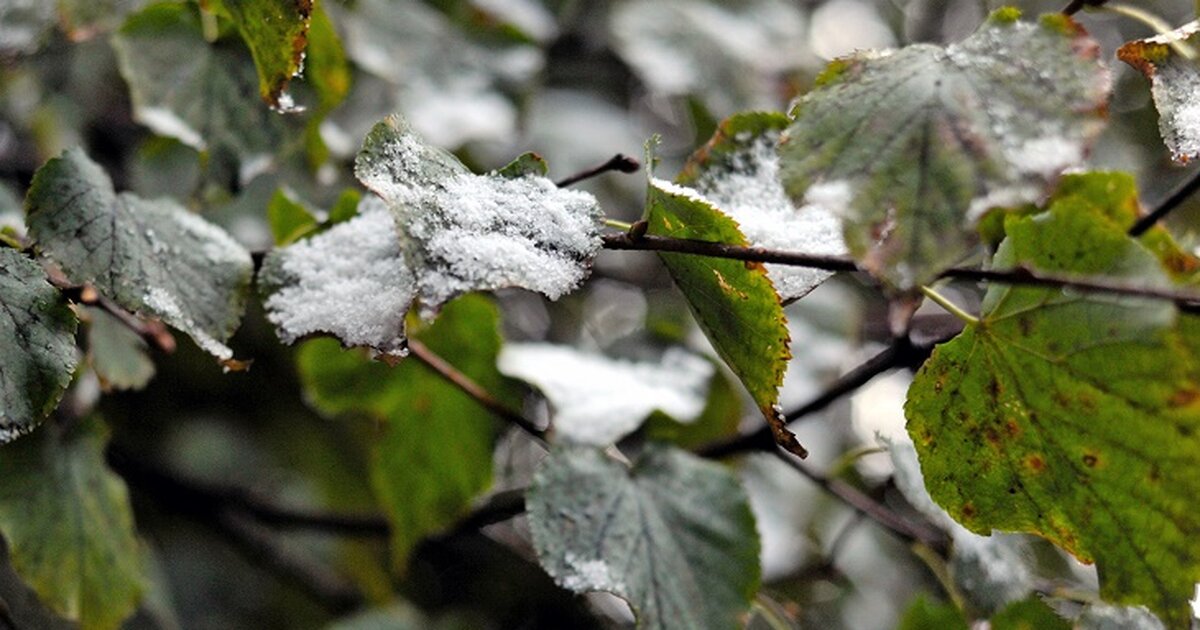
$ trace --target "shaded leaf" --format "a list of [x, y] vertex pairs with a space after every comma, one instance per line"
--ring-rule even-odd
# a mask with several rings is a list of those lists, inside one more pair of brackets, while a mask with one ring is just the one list
[[536, 474], [527, 497], [531, 534], [541, 564], [561, 586], [575, 592], [606, 591], [626, 599], [634, 609], [640, 628], [736, 628], [759, 584], [759, 542], [746, 495], [733, 475], [720, 466], [672, 448], [651, 445], [630, 468], [597, 450], [577, 448], [553, 451]]
[[[1200, 67], [1195, 60], [1196, 48], [1200, 43], [1200, 21], [1193, 21], [1173, 31], [1123, 45], [1118, 51], [1118, 58], [1142, 72], [1151, 82], [1151, 91], [1159, 116], [1159, 127], [1162, 138], [1177, 162], [1186, 163], [1200, 155]], [[1192, 59], [1181, 53], [1186, 51], [1191, 54]]]
[[[354, 352], [344, 352], [331, 340], [314, 340], [300, 348], [298, 363], [308, 396], [317, 408], [328, 414], [359, 413], [380, 420], [380, 434], [372, 445], [371, 482], [391, 521], [393, 559], [398, 567], [404, 567], [413, 545], [426, 536], [445, 530], [467, 511], [472, 500], [486, 489], [491, 481], [495, 429], [492, 416], [475, 401], [414, 358], [405, 359], [393, 368]], [[433, 351], [452, 359], [454, 366], [503, 401], [514, 402], [512, 387], [494, 368], [500, 345], [495, 307], [482, 296], [466, 296], [448, 304], [436, 322], [415, 335]]]
[[366, 346], [386, 354], [403, 355], [406, 351], [405, 319], [415, 295], [414, 275], [404, 260], [392, 217], [379, 199], [370, 195], [361, 202], [359, 215], [320, 233], [267, 254], [258, 277], [267, 316], [284, 342], [292, 343], [305, 336], [321, 332], [335, 335], [345, 346]]
[[[690, 157], [676, 182], [695, 189], [721, 211], [734, 219], [750, 244], [754, 246], [813, 254], [842, 255], [846, 253], [839, 220], [825, 208], [811, 204], [797, 208], [788, 197], [779, 178], [779, 159], [775, 148], [790, 120], [782, 114], [750, 112], [736, 115], [722, 122], [717, 132], [709, 142]], [[797, 266], [767, 264], [767, 271], [783, 301], [790, 301], [804, 296], [830, 276], [832, 272]]]
[[116, 318], [99, 308], [86, 307], [88, 325], [88, 357], [91, 365], [105, 390], [137, 390], [143, 388], [155, 375], [155, 365], [148, 354], [148, 347], [144, 339]]
[[898, 626], [898, 630], [967, 630], [969, 626], [961, 611], [952, 604], [948, 603], [940, 603], [931, 601], [924, 595], [918, 595], [910, 605], [903, 616]]
[[737, 386], [722, 371], [716, 370], [709, 382], [708, 397], [703, 410], [694, 421], [682, 422], [660, 412], [653, 413], [643, 426], [648, 440], [671, 443], [682, 448], [693, 449], [733, 435], [738, 431], [743, 415], [743, 397]]
[[1129, 607], [1115, 606], [1103, 603], [1096, 603], [1087, 606], [1076, 620], [1074, 626], [1078, 630], [1164, 630], [1165, 626], [1157, 617], [1144, 607]]
[[[1180, 317], [1169, 303], [1080, 294], [1043, 288], [992, 286], [985, 297], [981, 321], [935, 351], [910, 388], [905, 410], [930, 494], [962, 524], [983, 535], [994, 529], [1024, 531], [1042, 535], [1085, 561], [1098, 563], [1102, 596], [1110, 602], [1147, 605], [1174, 627], [1187, 627], [1191, 614], [1187, 603], [1200, 576], [1200, 551], [1194, 543], [1200, 532], [1200, 518], [1190, 504], [1200, 488], [1191, 463], [1200, 455], [1200, 392], [1200, 350], [1193, 341], [1200, 326], [1194, 317]], [[1113, 212], [1067, 197], [1055, 200], [1048, 212], [1032, 217], [1011, 217], [1006, 223], [1007, 237], [993, 263], [1000, 270], [1023, 264], [1040, 271], [1137, 279], [1140, 285], [1168, 287], [1171, 283], [1153, 254], [1125, 235], [1126, 225], [1112, 219]]]
[[408, 264], [416, 271], [418, 291], [423, 313], [430, 316], [445, 302], [464, 292], [518, 287], [534, 290], [554, 300], [576, 288], [589, 273], [591, 261], [600, 250], [600, 211], [595, 198], [585, 192], [559, 189], [547, 178], [531, 175], [515, 178], [470, 173], [457, 159], [447, 152], [424, 143], [404, 120], [394, 115], [377, 124], [366, 139], [356, 161], [356, 177], [388, 203], [402, 235], [401, 242]]
[[264, 162], [275, 150], [282, 135], [282, 120], [256, 99], [257, 83], [251, 59], [240, 44], [225, 41], [211, 44], [204, 40], [197, 8], [189, 4], [159, 3], [131, 16], [112, 39], [121, 73], [129, 85], [135, 120], [161, 135], [175, 138], [198, 151], [214, 150], [230, 151], [244, 166]]
[[288, 190], [281, 188], [275, 192], [267, 206], [267, 217], [276, 246], [283, 246], [288, 245], [318, 229], [318, 221], [304, 204], [293, 198]]
[[253, 267], [248, 253], [223, 231], [169, 199], [145, 200], [128, 193], [117, 194], [107, 174], [76, 147], [47, 162], [35, 175], [26, 199], [29, 231], [40, 251], [59, 265], [72, 283], [92, 285], [127, 309], [158, 317], [192, 337], [201, 348], [223, 360], [232, 358], [232, 351], [223, 344], [240, 324]]
[[711, 363], [700, 357], [678, 349], [667, 350], [659, 362], [621, 360], [547, 343], [509, 343], [503, 348], [498, 360], [498, 369], [506, 375], [524, 380], [541, 390], [554, 408], [553, 425], [556, 437], [570, 443], [603, 446], [614, 443], [635, 430], [657, 409], [682, 422], [694, 421], [703, 412], [708, 385], [715, 371]]
[[1011, 604], [990, 619], [992, 630], [1071, 630], [1071, 624], [1056, 613], [1046, 603], [1035, 597], [1030, 597]]
[[12, 566], [46, 604], [65, 617], [76, 620], [84, 630], [114, 629], [133, 612], [144, 589], [140, 558], [127, 491], [123, 481], [106, 469], [103, 454], [108, 432], [97, 418], [82, 421], [68, 430], [49, 425], [31, 437], [0, 448], [0, 530], [8, 544]]
[[0, 246], [0, 443], [8, 442], [34, 429], [57, 405], [70, 381], [76, 365], [74, 335], [77, 324], [76, 317], [58, 291], [47, 280], [45, 273], [39, 265], [16, 250]]
[[285, 91], [291, 79], [301, 71], [304, 60], [310, 21], [314, 8], [314, 0], [206, 0], [218, 10], [222, 10], [232, 18], [252, 56], [258, 72], [260, 95], [273, 108], [284, 110], [291, 109], [291, 99]]
[[1110, 83], [1105, 64], [1099, 60], [1099, 48], [1070, 17], [1049, 14], [1036, 24], [1016, 21], [1016, 10], [999, 10], [970, 38], [945, 48], [920, 43], [889, 53], [863, 53], [834, 62], [818, 80], [818, 87], [797, 100], [793, 107], [794, 120], [780, 146], [784, 187], [794, 200], [826, 207], [842, 218], [845, 241], [852, 255], [874, 275], [895, 289], [908, 290], [926, 282], [967, 255], [978, 241], [975, 225], [988, 210], [1039, 200], [1062, 170], [1080, 163], [1101, 127]]
[[[790, 356], [788, 330], [779, 298], [762, 264], [673, 253], [659, 253], [674, 281], [684, 295], [701, 328], [719, 355], [740, 379], [772, 426], [778, 442], [800, 448], [794, 436], [787, 432], [777, 405], [780, 385]], [[651, 177], [647, 203], [648, 234], [740, 245], [748, 244], [735, 223], [705, 200], [674, 184]]]

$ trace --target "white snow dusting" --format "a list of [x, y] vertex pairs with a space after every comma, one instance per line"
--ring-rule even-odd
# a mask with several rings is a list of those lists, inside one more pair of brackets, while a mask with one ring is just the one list
[[[798, 208], [789, 199], [779, 179], [780, 161], [775, 149], [779, 133], [768, 133], [758, 137], [743, 150], [735, 154], [728, 170], [706, 169], [695, 182], [696, 188], [717, 207], [737, 222], [749, 242], [754, 246], [821, 255], [843, 255], [847, 251], [842, 236], [841, 226], [837, 216], [818, 200], [828, 202], [831, 195], [809, 190], [808, 204]], [[832, 272], [795, 266], [767, 264], [767, 271], [782, 299], [791, 300], [801, 298], [830, 276]], [[833, 201], [838, 201], [837, 197], [849, 198], [849, 186], [840, 181], [836, 187], [825, 186], [825, 193], [835, 193]]]
[[623, 581], [614, 579], [610, 567], [603, 559], [593, 558], [583, 558], [572, 552], [567, 552], [564, 559], [569, 572], [560, 578], [559, 582], [562, 587], [574, 592], [593, 591], [604, 591], [618, 593], [626, 593], [626, 587]]
[[306, 335], [321, 332], [333, 334], [347, 346], [368, 346], [386, 354], [405, 354], [405, 317], [412, 303], [415, 290], [413, 273], [405, 263], [392, 217], [382, 202], [375, 197], [367, 197], [360, 205], [360, 215], [306, 240], [300, 241], [270, 254], [273, 260], [263, 267], [269, 281], [282, 285], [266, 299], [267, 318], [276, 326], [283, 341], [291, 343]]
[[193, 319], [185, 315], [176, 297], [168, 291], [159, 287], [150, 287], [143, 296], [142, 300], [148, 310], [168, 323], [188, 333], [201, 349], [211, 354], [220, 360], [225, 361], [232, 359], [233, 353], [230, 348], [198, 326]]
[[692, 422], [703, 412], [710, 380], [715, 372], [712, 364], [699, 356], [677, 349], [668, 350], [659, 362], [637, 362], [612, 358], [567, 347], [541, 343], [512, 343], [504, 346], [498, 358], [498, 369], [504, 374], [527, 381], [540, 389], [554, 408], [554, 425], [557, 437], [573, 443], [593, 445], [609, 445], [637, 429], [653, 411], [660, 410], [680, 422]]

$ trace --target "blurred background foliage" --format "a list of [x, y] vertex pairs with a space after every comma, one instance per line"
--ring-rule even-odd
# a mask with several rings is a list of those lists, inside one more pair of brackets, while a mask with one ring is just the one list
[[[272, 113], [259, 97], [251, 56], [226, 24], [215, 32], [159, 31], [130, 19], [149, 4], [138, 0], [0, 0], [0, 226], [19, 236], [23, 223], [22, 198], [37, 167], [66, 148], [80, 145], [112, 175], [118, 189], [177, 199], [228, 230], [253, 252], [273, 246], [271, 206], [289, 201], [320, 215], [355, 187], [348, 167], [367, 129], [386, 114], [401, 111], [428, 140], [451, 149], [478, 171], [497, 168], [523, 151], [538, 151], [558, 178], [601, 163], [617, 152], [639, 156], [647, 136], [661, 133], [659, 172], [670, 177], [724, 116], [747, 109], [783, 110], [832, 58], [860, 49], [960, 40], [999, 2], [974, 0], [323, 0], [313, 23], [304, 73], [289, 89], [300, 112]], [[576, 597], [558, 589], [536, 565], [521, 517], [480, 528], [458, 528], [418, 543], [407, 563], [390, 558], [387, 539], [371, 528], [343, 535], [245, 524], [172, 484], [180, 481], [338, 514], [376, 514], [383, 509], [370, 482], [370, 458], [383, 418], [365, 412], [325, 418], [310, 405], [297, 368], [298, 349], [282, 346], [254, 306], [231, 345], [253, 369], [231, 375], [180, 336], [177, 352], [82, 372], [63, 403], [82, 411], [96, 407], [114, 429], [110, 461], [128, 481], [154, 587], [127, 628], [302, 628], [327, 626], [364, 601], [387, 608], [336, 627], [578, 628], [632, 624], [626, 606], [609, 596]], [[900, 542], [769, 456], [746, 456], [733, 463], [749, 491], [763, 539], [764, 584], [752, 627], [894, 628], [917, 593], [940, 594], [936, 576]], [[605, 251], [584, 289], [555, 303], [517, 290], [496, 295], [504, 340], [551, 340], [624, 357], [672, 344], [710, 351], [654, 255]], [[788, 308], [794, 355], [782, 395], [784, 409], [794, 409], [884, 346], [886, 305], [861, 279], [845, 275]], [[910, 373], [897, 370], [794, 426], [815, 467], [843, 477], [899, 510], [910, 510], [892, 482], [893, 464], [877, 440], [904, 431], [901, 404]], [[1116, 78], [1110, 126], [1089, 159], [1095, 167], [1133, 172], [1146, 202], [1162, 198], [1190, 169], [1173, 165], [1160, 141], [1145, 79], [1111, 55], [1124, 41], [1152, 34], [1145, 25], [1098, 11], [1078, 17], [1103, 47]], [[170, 120], [138, 112], [135, 94], [163, 88], [151, 62], [197, 54], [211, 55], [195, 81], [165, 86], [205, 112], [241, 112], [227, 119]], [[494, 491], [524, 487], [543, 451], [521, 433], [496, 429]], [[639, 219], [645, 192], [642, 177], [611, 174], [580, 184], [598, 196], [610, 218]], [[1095, 573], [1028, 539], [1024, 553], [1039, 578], [1094, 585]], [[18, 623], [56, 627], [7, 569], [0, 585]], [[709, 405], [729, 424], [758, 422], [738, 387], [714, 387]], [[1194, 202], [1170, 218], [1175, 234], [1190, 247], [1197, 245], [1200, 209]], [[1194, 5], [1188, 0], [1139, 2], [1175, 26], [1193, 18]], [[121, 331], [96, 312], [88, 329], [93, 349]], [[946, 317], [921, 311], [917, 330], [936, 336]], [[1028, 13], [1059, 10], [1063, 1], [1017, 2]], [[545, 403], [526, 396], [529, 413], [546, 415]], [[419, 431], [421, 410], [388, 411], [408, 415]], [[93, 352], [93, 361], [116, 360], [111, 353]]]

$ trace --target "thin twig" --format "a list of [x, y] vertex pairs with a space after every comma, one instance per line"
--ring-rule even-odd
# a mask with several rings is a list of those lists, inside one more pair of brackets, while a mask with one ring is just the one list
[[562, 179], [556, 182], [557, 187], [566, 187], [604, 173], [615, 171], [628, 174], [636, 172], [642, 167], [638, 160], [621, 154], [617, 154], [601, 165], [585, 170]]
[[[887, 348], [844, 375], [807, 403], [787, 413], [785, 417], [789, 423], [824, 409], [837, 400], [861, 387], [878, 375], [896, 367], [912, 367], [920, 364], [927, 358], [933, 346], [946, 340], [942, 338], [928, 344], [914, 345], [906, 337], [896, 340]], [[697, 454], [710, 459], [719, 459], [747, 452], [772, 450], [775, 444], [770, 428], [764, 425], [759, 430], [705, 446], [698, 450]]]
[[523, 430], [531, 437], [540, 442], [545, 443], [546, 432], [537, 426], [535, 422], [498, 400], [477, 383], [418, 340], [409, 339], [409, 352], [432, 370], [490, 411]]
[[[864, 271], [847, 257], [815, 255], [756, 247], [746, 247], [713, 242], [648, 235], [635, 238], [626, 233], [604, 235], [604, 247], [608, 249], [673, 252], [713, 257], [814, 268], [832, 271]], [[1015, 285], [1069, 288], [1087, 292], [1165, 300], [1182, 305], [1200, 302], [1200, 293], [1170, 290], [1164, 288], [1135, 286], [1103, 280], [1040, 273], [1023, 267], [1006, 270], [990, 270], [965, 267], [954, 267], [944, 271], [940, 277]]]
[[1188, 179], [1178, 186], [1152, 210], [1137, 221], [1129, 230], [1129, 235], [1135, 237], [1141, 236], [1169, 213], [1181, 205], [1187, 199], [1200, 190], [1200, 169], [1196, 169]]
[[176, 348], [176, 341], [166, 326], [161, 321], [144, 319], [128, 311], [109, 298], [103, 295], [90, 285], [81, 285], [59, 284], [56, 281], [56, 285], [67, 299], [76, 303], [97, 308], [112, 316], [127, 328], [140, 336], [149, 346], [167, 354], [173, 353]]
[[799, 460], [778, 449], [774, 451], [778, 458], [825, 491], [839, 499], [864, 516], [874, 521], [906, 542], [923, 544], [935, 550], [944, 550], [946, 546], [945, 536], [940, 532], [911, 522], [849, 484], [839, 479], [827, 477], [813, 470]]
[[1106, 3], [1109, 0], [1071, 0], [1067, 6], [1060, 12], [1065, 15], [1074, 15], [1087, 6], [1098, 7]]

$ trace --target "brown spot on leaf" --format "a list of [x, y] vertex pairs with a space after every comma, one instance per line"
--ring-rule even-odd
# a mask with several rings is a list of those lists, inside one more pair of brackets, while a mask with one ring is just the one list
[[1171, 407], [1180, 407], [1191, 406], [1200, 400], [1200, 391], [1193, 387], [1189, 386], [1175, 392], [1169, 399], [1168, 402]]
[[964, 520], [969, 520], [973, 519], [976, 515], [976, 509], [972, 502], [968, 502], [963, 504], [961, 508], [960, 513]]
[[[1016, 438], [1022, 431], [1020, 424], [1014, 418], [1010, 418], [1006, 421], [1005, 428], [1007, 433], [1010, 438]], [[1031, 420], [1035, 417], [1031, 414]]]
[[1044, 471], [1046, 467], [1046, 463], [1043, 457], [1038, 454], [1031, 454], [1025, 458], [1024, 463], [1028, 469], [1035, 473], [1040, 473]]
[[1089, 468], [1094, 468], [1098, 466], [1099, 460], [1097, 454], [1091, 452], [1087, 452], [1083, 455], [1082, 460], [1085, 466]]
[[998, 399], [1003, 392], [1003, 388], [996, 378], [992, 377], [989, 382], [987, 388], [989, 396], [994, 399]]
[[1034, 324], [1033, 320], [1028, 314], [1019, 316], [1017, 321], [1022, 335], [1025, 336], [1031, 336]]

